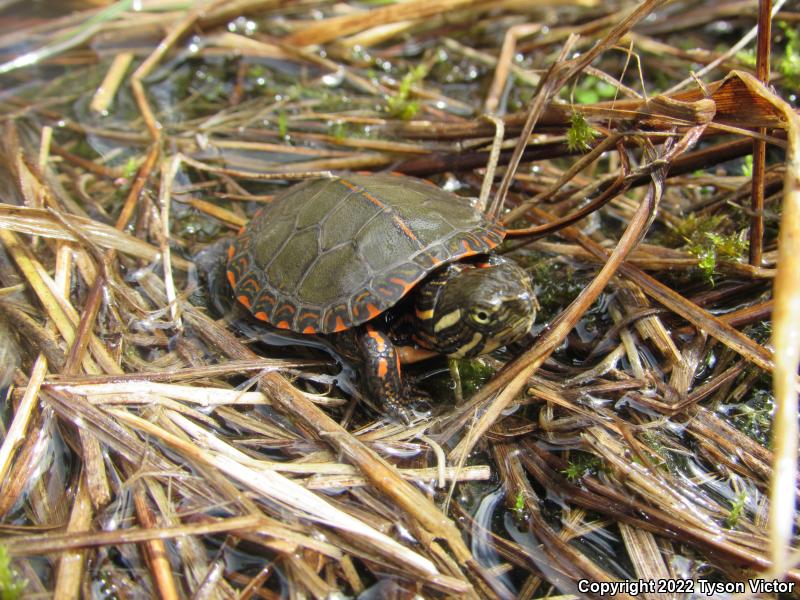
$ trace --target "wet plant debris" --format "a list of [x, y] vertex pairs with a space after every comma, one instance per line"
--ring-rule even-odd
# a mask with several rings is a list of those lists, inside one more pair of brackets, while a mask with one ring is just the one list
[[[589, 2], [525, 3], [507, 0], [435, 0], [336, 2], [106, 0], [35, 3], [6, 0], [0, 7], [0, 598], [485, 598], [620, 597], [666, 598], [764, 592], [797, 597], [797, 377], [800, 355], [800, 121], [797, 109], [799, 14], [791, 3]], [[385, 416], [359, 390], [359, 367], [322, 339], [270, 329], [236, 303], [221, 268], [229, 241], [260, 209], [299, 180], [343, 172], [394, 172], [425, 179], [498, 221], [508, 232], [498, 252], [522, 264], [538, 297], [538, 317], [527, 336], [476, 360], [430, 359], [403, 366], [409, 384], [430, 398], [431, 410], [404, 424]]]

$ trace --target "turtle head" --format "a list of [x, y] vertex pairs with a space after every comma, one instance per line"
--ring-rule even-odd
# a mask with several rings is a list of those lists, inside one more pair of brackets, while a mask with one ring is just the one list
[[493, 256], [487, 264], [479, 266], [453, 264], [423, 285], [417, 297], [416, 314], [419, 324], [417, 335], [418, 341], [427, 348], [456, 358], [471, 357], [488, 353], [520, 338], [528, 332], [535, 319], [536, 303], [528, 275], [512, 261]]

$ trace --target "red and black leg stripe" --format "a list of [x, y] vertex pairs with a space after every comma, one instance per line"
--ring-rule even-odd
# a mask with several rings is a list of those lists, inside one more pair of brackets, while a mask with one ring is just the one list
[[406, 404], [405, 390], [402, 379], [399, 355], [394, 345], [386, 333], [377, 329], [368, 323], [359, 336], [359, 344], [364, 362], [362, 389], [390, 415], [407, 422], [410, 420]]

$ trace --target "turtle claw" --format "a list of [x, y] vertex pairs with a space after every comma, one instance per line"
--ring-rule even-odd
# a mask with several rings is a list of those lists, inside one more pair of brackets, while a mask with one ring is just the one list
[[415, 418], [414, 412], [408, 406], [400, 406], [388, 413], [391, 420], [396, 421], [405, 426], [410, 426], [414, 422]]
[[402, 402], [393, 401], [389, 399], [384, 399], [384, 406], [385, 412], [392, 419], [405, 425], [409, 425], [420, 420], [430, 417], [432, 413], [432, 408], [431, 397], [426, 393], [417, 389], [406, 389]]

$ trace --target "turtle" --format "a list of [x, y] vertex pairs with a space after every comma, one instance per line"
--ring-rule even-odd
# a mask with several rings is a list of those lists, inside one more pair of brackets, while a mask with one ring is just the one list
[[394, 174], [345, 174], [306, 180], [285, 190], [259, 211], [227, 247], [226, 276], [236, 299], [258, 319], [274, 327], [306, 335], [322, 335], [347, 348], [361, 366], [360, 389], [394, 420], [409, 421], [413, 394], [401, 375], [400, 349], [410, 345], [453, 358], [468, 358], [488, 353], [519, 339], [530, 330], [536, 315], [536, 302], [528, 274], [512, 260], [491, 253], [504, 240], [505, 230], [500, 223], [488, 218], [462, 198], [427, 181]]

